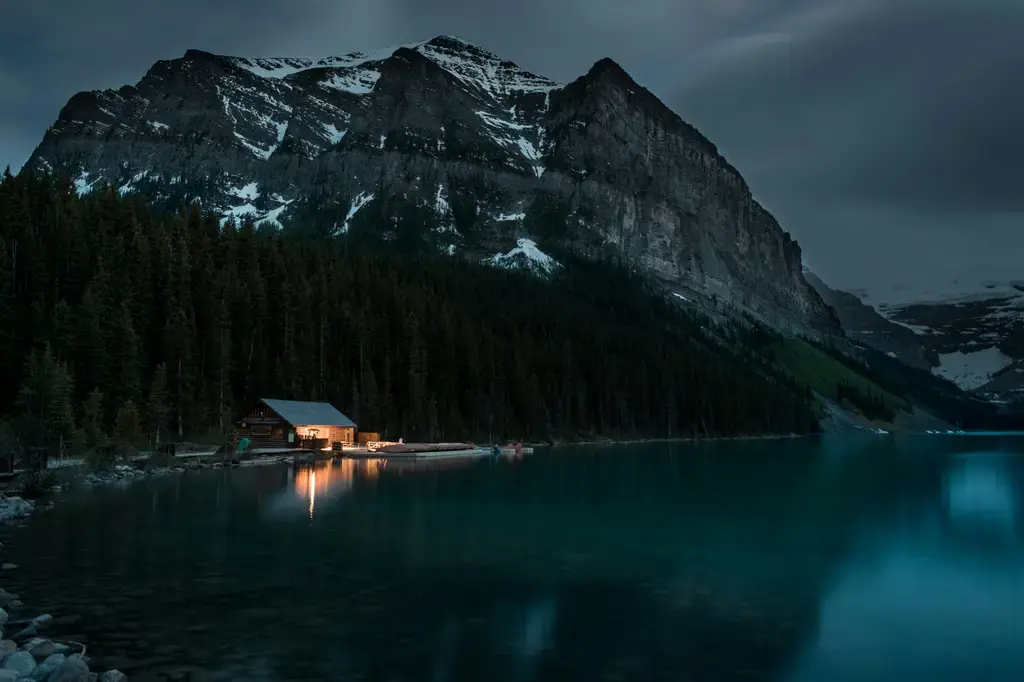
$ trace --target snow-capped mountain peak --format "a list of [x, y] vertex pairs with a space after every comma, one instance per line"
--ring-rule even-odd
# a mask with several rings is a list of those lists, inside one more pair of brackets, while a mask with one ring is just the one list
[[157, 62], [135, 86], [72, 96], [26, 166], [68, 172], [80, 194], [108, 184], [125, 194], [139, 193], [166, 209], [198, 201], [226, 224], [232, 219], [344, 239], [392, 241], [431, 248], [498, 265], [521, 264], [538, 273], [555, 267], [541, 250], [580, 251], [642, 263], [658, 280], [762, 316], [787, 327], [835, 330], [835, 316], [799, 275], [800, 250], [752, 196], [739, 174], [708, 141], [610, 60], [603, 60], [564, 87], [462, 39], [446, 34], [426, 41], [326, 57], [227, 57], [191, 49], [181, 58]]
[[223, 57], [228, 62], [257, 76], [270, 79], [286, 79], [313, 69], [351, 69], [386, 60], [402, 49], [415, 50], [469, 86], [500, 102], [513, 93], [546, 93], [561, 86], [557, 83], [527, 71], [470, 42], [451, 35], [443, 35], [432, 39], [379, 49], [369, 52], [355, 52], [343, 55], [316, 59], [287, 57], [269, 58]]

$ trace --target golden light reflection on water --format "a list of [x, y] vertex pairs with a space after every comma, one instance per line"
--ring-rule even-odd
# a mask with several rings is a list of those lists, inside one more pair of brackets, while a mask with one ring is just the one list
[[293, 480], [295, 493], [298, 498], [308, 503], [308, 515], [312, 518], [318, 497], [323, 501], [333, 498], [352, 488], [356, 479], [374, 480], [387, 465], [385, 460], [376, 458], [356, 459], [342, 458], [317, 462], [296, 470]]

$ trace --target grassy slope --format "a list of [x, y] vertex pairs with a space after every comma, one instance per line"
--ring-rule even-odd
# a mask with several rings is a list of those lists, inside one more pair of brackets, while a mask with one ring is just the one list
[[842, 382], [848, 383], [862, 393], [881, 396], [887, 407], [895, 411], [912, 410], [912, 404], [904, 398], [885, 390], [868, 377], [843, 364], [823, 351], [798, 338], [781, 338], [776, 342], [775, 355], [777, 364], [799, 381], [806, 384], [817, 394], [833, 402], [838, 402], [837, 385]]

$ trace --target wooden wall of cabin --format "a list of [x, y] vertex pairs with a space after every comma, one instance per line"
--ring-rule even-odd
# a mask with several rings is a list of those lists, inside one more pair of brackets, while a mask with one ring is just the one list
[[341, 442], [347, 445], [351, 445], [355, 443], [355, 429], [351, 427], [330, 427], [329, 443]]
[[261, 403], [251, 408], [235, 425], [234, 441], [236, 445], [242, 438], [246, 438], [252, 443], [252, 447], [279, 447], [289, 445], [288, 434], [293, 428], [275, 412], [265, 405]]

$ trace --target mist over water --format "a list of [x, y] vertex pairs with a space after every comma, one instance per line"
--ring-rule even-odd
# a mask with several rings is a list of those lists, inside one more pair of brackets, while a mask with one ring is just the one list
[[20, 567], [4, 577], [31, 611], [57, 615], [52, 636], [85, 640], [98, 668], [117, 667], [136, 679], [565, 681], [573, 680], [1020, 681], [1024, 673], [1024, 438], [931, 436], [567, 448], [523, 457], [407, 462], [336, 460], [319, 464], [200, 472], [125, 487], [70, 493], [51, 511], [1, 535], [10, 560]]

